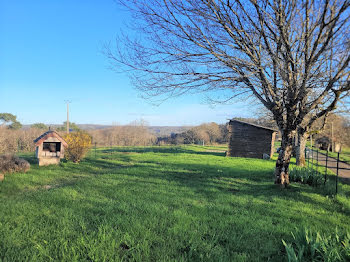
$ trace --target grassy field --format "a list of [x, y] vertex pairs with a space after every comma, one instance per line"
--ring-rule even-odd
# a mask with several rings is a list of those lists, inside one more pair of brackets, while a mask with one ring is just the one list
[[[337, 228], [341, 231], [350, 230], [350, 185], [340, 185], [342, 194], [335, 198], [327, 197], [323, 188], [313, 188], [306, 185], [294, 184], [284, 191], [273, 184], [273, 173], [274, 161], [238, 158], [226, 158], [219, 147], [182, 146], [178, 147], [127, 147], [98, 149], [96, 158], [93, 150], [81, 164], [63, 163], [59, 166], [39, 167], [35, 163], [27, 174], [10, 174], [0, 186], [0, 261], [277, 261], [285, 261], [285, 252], [281, 240], [291, 241], [290, 232], [303, 227], [326, 233], [332, 232]], [[33, 162], [32, 154], [25, 157]]]

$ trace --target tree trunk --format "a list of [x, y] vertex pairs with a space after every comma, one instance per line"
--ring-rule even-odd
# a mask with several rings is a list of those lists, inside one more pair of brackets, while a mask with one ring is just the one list
[[305, 149], [307, 137], [307, 134], [300, 134], [299, 132], [298, 137], [298, 139], [296, 149], [296, 165], [301, 166], [305, 166]]
[[289, 135], [282, 135], [282, 140], [281, 147], [280, 149], [278, 158], [276, 162], [275, 175], [275, 184], [279, 184], [283, 188], [287, 187], [289, 184], [289, 166], [293, 148], [293, 137], [291, 133], [287, 134]]

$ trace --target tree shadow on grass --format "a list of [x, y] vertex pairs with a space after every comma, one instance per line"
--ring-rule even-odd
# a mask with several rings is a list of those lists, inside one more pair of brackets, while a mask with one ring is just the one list
[[[288, 196], [292, 194], [299, 194], [305, 190], [312, 191], [312, 188], [301, 187], [291, 185], [289, 189], [281, 189], [277, 186], [273, 184], [273, 170], [266, 169], [260, 170], [243, 169], [242, 166], [219, 167], [205, 164], [173, 163], [168, 163], [161, 165], [151, 161], [147, 162], [136, 162], [136, 164], [127, 164], [131, 159], [124, 155], [125, 164], [118, 164], [106, 159], [88, 159], [88, 166], [82, 165], [77, 165], [75, 169], [81, 172], [91, 172], [90, 166], [96, 167], [99, 174], [115, 174], [120, 173], [132, 177], [138, 177], [140, 181], [145, 181], [151, 179], [165, 180], [169, 182], [174, 182], [182, 186], [188, 187], [202, 194], [212, 196], [214, 189], [225, 191], [229, 194], [247, 194], [258, 197], [259, 196], [271, 197], [278, 196]], [[125, 168], [130, 169], [127, 173], [123, 172]], [[150, 166], [149, 163], [155, 164]], [[141, 168], [142, 172], [138, 172]]]
[[[296, 205], [288, 206], [291, 200], [302, 203], [304, 207], [310, 205], [321, 208], [331, 213], [339, 210], [335, 210], [331, 203], [326, 205], [315, 200], [303, 193], [308, 192], [313, 192], [312, 188], [304, 187], [300, 187], [292, 185], [289, 189], [281, 189], [275, 186], [268, 170], [261, 172], [255, 171], [240, 172], [243, 169], [229, 168], [230, 172], [221, 174], [214, 174], [199, 172], [208, 170], [205, 164], [191, 164], [185, 165], [173, 164], [169, 171], [159, 170], [157, 168], [140, 165], [131, 168], [135, 168], [135, 172], [122, 173], [125, 176], [129, 176], [130, 180], [124, 180], [118, 183], [118, 187], [122, 188], [124, 187], [138, 195], [144, 197], [152, 203], [156, 203], [169, 205], [169, 199], [176, 195], [184, 195], [183, 198], [192, 198], [187, 189], [189, 188], [199, 196], [197, 199], [206, 199], [206, 201], [214, 203], [219, 199], [223, 197], [245, 199], [245, 202], [232, 202], [232, 209], [237, 208], [240, 210], [251, 210], [261, 218], [265, 216], [270, 218], [272, 223], [279, 224], [280, 220], [293, 217], [294, 223], [304, 224], [308, 221], [298, 215], [301, 211], [300, 206]], [[100, 185], [93, 186], [103, 197], [108, 198], [115, 185]], [[317, 214], [313, 215], [310, 214], [310, 219], [318, 223], [329, 223], [328, 218]], [[162, 182], [164, 180], [171, 183], [176, 183], [179, 187], [175, 186], [175, 189], [167, 191], [169, 183]], [[281, 213], [281, 205], [278, 209], [273, 208], [281, 203], [286, 202], [284, 207], [286, 214]], [[144, 196], [139, 187], [150, 192], [154, 190], [157, 194], [149, 194]], [[105, 166], [104, 161], [99, 160], [94, 164]], [[113, 175], [117, 175], [113, 170], [113, 163], [109, 173]], [[256, 181], [255, 176], [263, 176], [262, 180]], [[136, 171], [141, 167], [143, 169], [142, 173]], [[165, 200], [159, 198], [158, 194], [162, 195]], [[254, 221], [250, 226], [254, 227]], [[187, 172], [184, 167], [191, 171]], [[174, 170], [179, 168], [179, 172]], [[189, 204], [181, 203], [185, 206]], [[254, 174], [248, 175], [249, 172]]]
[[214, 151], [216, 150], [212, 150], [202, 149], [202, 151], [192, 150], [190, 148], [178, 147], [143, 147], [114, 147], [116, 148], [104, 149], [103, 149], [99, 151], [106, 154], [121, 153], [152, 153], [173, 154], [179, 154], [183, 153], [192, 154], [207, 155], [222, 156], [226, 156], [225, 152], [221, 152], [220, 150]]
[[[308, 192], [314, 192], [312, 188], [293, 186], [285, 190], [273, 185], [273, 173], [271, 167], [257, 168], [253, 169], [243, 165], [235, 165], [232, 160], [232, 166], [220, 166], [189, 162], [185, 163], [164, 162], [160, 164], [155, 161], [141, 162], [133, 162], [131, 157], [127, 154], [118, 154], [118, 163], [109, 158], [103, 159], [88, 158], [78, 165], [66, 163], [57, 168], [64, 168], [67, 172], [88, 174], [78, 180], [61, 186], [75, 187], [77, 183], [84, 182], [76, 188], [81, 194], [85, 194], [83, 200], [77, 203], [70, 199], [71, 195], [64, 194], [60, 191], [57, 192], [54, 204], [66, 209], [71, 208], [71, 213], [80, 212], [81, 219], [87, 223], [89, 232], [98, 231], [101, 224], [107, 223], [116, 224], [115, 220], [117, 216], [120, 222], [125, 221], [121, 230], [128, 232], [128, 225], [133, 229], [132, 224], [142, 225], [153, 232], [157, 232], [157, 221], [161, 221], [165, 224], [164, 228], [175, 227], [178, 218], [173, 210], [185, 210], [181, 216], [186, 216], [199, 224], [208, 225], [215, 227], [199, 233], [201, 245], [215, 243], [219, 246], [238, 252], [244, 251], [252, 256], [264, 251], [267, 252], [265, 261], [272, 257], [279, 261], [278, 249], [268, 252], [262, 248], [261, 241], [281, 244], [280, 237], [286, 235], [285, 229], [288, 225], [322, 223], [329, 223], [325, 215], [311, 215], [309, 220], [299, 216], [300, 211], [298, 205], [288, 206], [291, 198], [295, 201], [317, 206], [318, 202], [303, 193]], [[190, 253], [195, 246], [191, 246], [191, 239], [178, 235], [184, 243], [178, 245], [182, 253]], [[150, 230], [143, 223], [150, 215], [158, 218], [151, 221], [156, 226]], [[218, 223], [209, 223], [203, 214], [222, 216], [216, 218]], [[37, 205], [42, 206], [42, 200], [48, 206], [52, 206], [52, 199], [39, 197]], [[113, 184], [114, 178], [121, 174], [125, 177]], [[229, 201], [223, 201], [227, 208], [220, 207], [220, 202], [224, 197]], [[330, 206], [321, 206], [330, 212], [336, 211]], [[204, 204], [195, 205], [194, 201], [203, 200]], [[166, 213], [158, 206], [167, 206]], [[172, 201], [176, 196], [180, 196], [179, 201]], [[52, 190], [60, 190], [60, 185]], [[122, 196], [126, 190], [130, 194]], [[245, 219], [244, 223], [240, 224], [240, 219]], [[243, 239], [232, 241], [235, 237]], [[268, 222], [274, 227], [267, 227]], [[230, 219], [236, 215], [238, 219]], [[276, 242], [273, 237], [279, 238]], [[93, 199], [90, 194], [95, 194]], [[99, 179], [98, 175], [104, 175]], [[220, 232], [230, 232], [225, 234]], [[251, 246], [255, 247], [254, 251]]]
[[[162, 181], [167, 181], [167, 183], [175, 183], [181, 187], [189, 188], [209, 201], [214, 200], [223, 195], [230, 197], [234, 196], [254, 198], [269, 202], [276, 198], [280, 198], [284, 199], [293, 198], [301, 202], [313, 205], [320, 203], [302, 193], [307, 192], [315, 193], [315, 189], [293, 185], [288, 189], [281, 189], [273, 184], [273, 170], [267, 167], [262, 169], [257, 168], [253, 169], [248, 166], [240, 165], [225, 166], [210, 165], [203, 163], [176, 163], [172, 162], [159, 163], [155, 161], [134, 162], [131, 156], [127, 154], [117, 154], [116, 158], [112, 159], [105, 155], [105, 159], [97, 158], [88, 158], [78, 165], [69, 163], [63, 165], [64, 168], [75, 173], [85, 173], [88, 175], [80, 178], [79, 181], [89, 179], [90, 174], [92, 178], [101, 175], [118, 175], [129, 176], [132, 187], [138, 187], [137, 183], [156, 188], [158, 182], [160, 186]], [[322, 208], [330, 212], [335, 211], [331, 205], [323, 205]], [[161, 148], [160, 152], [169, 152], [167, 148]], [[32, 162], [36, 161], [34, 157], [27, 157]], [[118, 158], [118, 163], [112, 161]], [[262, 209], [258, 212], [268, 212]], [[100, 192], [104, 193], [102, 187]], [[194, 154], [198, 153], [190, 151]]]

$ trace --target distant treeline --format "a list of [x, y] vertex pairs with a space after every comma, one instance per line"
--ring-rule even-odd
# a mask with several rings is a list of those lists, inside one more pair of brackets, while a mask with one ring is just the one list
[[[216, 144], [227, 143], [229, 139], [227, 124], [206, 123], [192, 128], [183, 132], [161, 137], [158, 138], [158, 144]], [[328, 116], [326, 123], [321, 119], [315, 123], [312, 130], [308, 133], [312, 134], [314, 141], [327, 138], [329, 141], [333, 136], [333, 141], [346, 147], [350, 147], [350, 120], [342, 115], [332, 114]], [[235, 119], [271, 128], [278, 130], [274, 120], [268, 117], [261, 117], [259, 118], [235, 118]]]
[[[209, 144], [226, 143], [228, 140], [228, 134], [226, 125], [219, 125], [215, 123], [209, 123], [194, 127], [177, 134], [176, 132], [168, 136], [157, 137], [144, 122], [134, 122], [130, 124], [121, 126], [115, 126], [110, 128], [91, 130], [85, 131], [92, 136], [93, 145], [95, 144], [100, 147], [125, 146], [146, 146], [153, 145], [176, 144]], [[34, 145], [33, 140], [49, 129], [45, 126], [36, 124], [29, 128], [16, 130], [3, 126], [0, 127], [0, 153], [12, 153], [22, 151], [34, 151]], [[62, 135], [64, 135], [66, 131], [62, 128], [56, 128], [56, 131]], [[71, 122], [72, 132], [78, 130], [77, 125]]]
[[22, 151], [34, 151], [34, 144], [33, 140], [42, 134], [44, 131], [40, 129], [32, 128], [24, 130], [24, 129], [13, 130], [5, 126], [0, 126], [0, 154], [7, 153], [12, 153]]
[[[228, 143], [229, 139], [229, 135], [227, 127], [228, 123], [224, 124], [219, 124], [212, 122], [210, 123], [205, 123], [198, 126], [193, 127], [185, 131], [178, 133], [174, 133], [169, 136], [158, 137], [157, 144], [203, 144], [207, 145]], [[249, 123], [261, 125], [266, 127], [277, 128], [273, 120], [266, 118], [235, 118], [235, 119], [247, 122]]]
[[93, 130], [87, 132], [92, 136], [93, 140], [93, 145], [95, 142], [99, 146], [142, 146], [153, 145], [157, 142], [157, 137], [149, 132], [147, 126], [141, 123], [135, 123], [127, 125], [121, 126], [117, 126], [110, 128], [105, 129]]
[[174, 133], [169, 136], [158, 137], [157, 144], [177, 144], [175, 145], [182, 144], [220, 144], [228, 142], [228, 131], [226, 125], [220, 125], [213, 122], [211, 123], [207, 123], [196, 126], [190, 129], [180, 133]]
[[[170, 144], [174, 145], [185, 144], [218, 144], [227, 143], [229, 139], [227, 124], [206, 123], [192, 128], [188, 127], [181, 128], [177, 126], [178, 133], [173, 133], [170, 135], [159, 135], [143, 121], [136, 121], [126, 125], [117, 126], [101, 129], [89, 130], [85, 131], [92, 136], [93, 143], [100, 147], [103, 146], [107, 147], [116, 146], [138, 146], [161, 145]], [[6, 118], [10, 114], [3, 114], [2, 124], [0, 126], [0, 153], [10, 153], [22, 151], [34, 151], [34, 145], [33, 140], [44, 132], [48, 130], [48, 126], [41, 123], [34, 124], [29, 128], [22, 129], [14, 128], [14, 124], [16, 120], [15, 116]], [[315, 139], [325, 137], [331, 138], [332, 134], [332, 125], [333, 127], [333, 141], [346, 146], [350, 146], [350, 124], [348, 118], [333, 114], [328, 119], [326, 125], [322, 128], [323, 123], [320, 121], [312, 132]], [[269, 118], [264, 118], [237, 118], [236, 119], [268, 127], [276, 128], [274, 121]], [[55, 128], [61, 135], [65, 135], [65, 122], [61, 127]], [[79, 126], [74, 123], [70, 123], [70, 128], [73, 131], [79, 130]], [[157, 126], [156, 130], [160, 129]]]

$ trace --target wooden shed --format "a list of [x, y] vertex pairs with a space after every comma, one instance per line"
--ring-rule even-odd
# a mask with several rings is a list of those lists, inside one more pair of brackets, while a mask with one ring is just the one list
[[36, 157], [38, 158], [39, 162], [39, 166], [41, 166], [53, 164], [58, 164], [60, 163], [60, 159], [64, 157], [64, 151], [67, 146], [68, 146], [66, 142], [57, 132], [50, 130], [40, 136], [36, 139], [34, 141], [36, 148]]
[[229, 133], [229, 147], [227, 152], [227, 156], [235, 157], [264, 158], [264, 154], [268, 155], [271, 158], [274, 152], [274, 143], [277, 131], [273, 129], [237, 120], [233, 119], [229, 121], [228, 129]]

